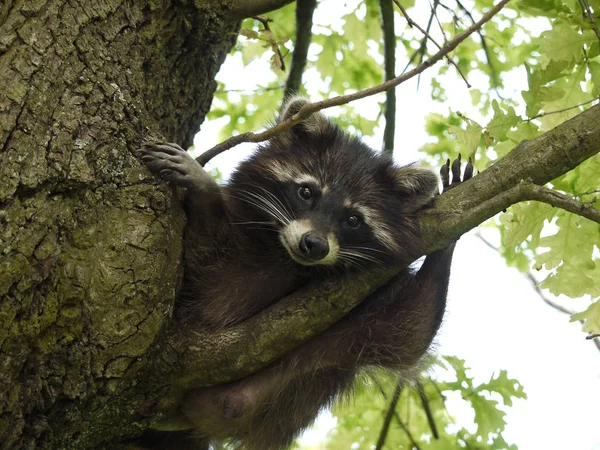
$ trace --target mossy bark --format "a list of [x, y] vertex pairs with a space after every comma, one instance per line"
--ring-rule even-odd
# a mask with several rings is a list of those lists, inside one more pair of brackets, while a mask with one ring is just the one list
[[[156, 183], [131, 152], [144, 140], [157, 138], [189, 145], [209, 109], [216, 84], [213, 78], [234, 42], [237, 24], [226, 21], [228, 0], [197, 6], [193, 1], [145, 0], [93, 0], [82, 2], [59, 0], [9, 0], [0, 6], [0, 449], [56, 449], [117, 448], [116, 443], [144, 428], [164, 393], [165, 383], [150, 383], [142, 370], [150, 357], [155, 360], [154, 345], [168, 323], [181, 276], [183, 214], [178, 200], [168, 185]], [[166, 360], [162, 369], [166, 374], [172, 366]]]

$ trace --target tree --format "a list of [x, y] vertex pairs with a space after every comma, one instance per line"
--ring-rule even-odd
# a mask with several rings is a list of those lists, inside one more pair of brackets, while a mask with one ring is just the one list
[[[169, 320], [181, 276], [181, 235], [185, 220], [176, 195], [165, 184], [158, 184], [143, 168], [132, 152], [142, 141], [155, 138], [189, 144], [208, 111], [216, 85], [215, 74], [235, 41], [240, 19], [281, 7], [286, 1], [156, 2], [91, 2], [81, 6], [59, 0], [24, 2], [9, 1], [0, 8], [0, 144], [0, 259], [0, 440], [5, 448], [116, 448], [163, 417], [185, 389], [228, 381], [254, 372], [333, 323], [399, 268], [388, 269], [297, 292], [250, 321], [220, 333], [180, 336]], [[496, 114], [485, 130], [472, 120], [455, 116], [437, 123], [440, 136], [454, 131], [469, 152], [492, 141], [494, 150], [504, 157], [469, 183], [441, 197], [434, 208], [423, 214], [422, 227], [428, 253], [518, 201], [537, 199], [598, 221], [598, 203], [586, 189], [596, 181], [600, 143], [600, 106], [595, 106], [576, 116], [582, 107], [545, 117], [541, 127], [518, 118], [510, 106], [495, 104], [488, 93], [480, 93]], [[561, 16], [548, 36], [547, 59], [530, 68], [529, 117], [573, 106], [598, 95], [598, 39], [590, 22], [576, 4], [561, 7]], [[573, 261], [552, 242], [546, 242], [552, 251], [540, 260], [549, 268], [562, 264], [551, 279], [566, 277], [594, 259], [590, 251]], [[500, 72], [531, 57], [533, 50], [529, 46], [505, 63], [488, 51], [489, 66], [482, 66], [496, 87]], [[346, 89], [362, 89], [378, 84], [380, 74], [359, 63], [349, 71], [355, 84]], [[523, 240], [532, 248], [537, 247], [535, 222], [530, 224], [535, 229], [518, 240], [514, 228], [506, 227], [504, 237], [513, 240], [512, 252]], [[577, 228], [585, 227], [587, 242], [597, 242], [598, 224], [564, 216]], [[458, 67], [468, 75], [474, 42], [464, 41], [469, 50], [457, 49]], [[597, 267], [584, 270], [585, 291], [597, 297]], [[274, 61], [285, 61], [278, 37], [257, 31], [275, 52]], [[369, 26], [378, 15], [371, 1], [366, 3], [369, 20], [362, 24], [347, 18], [347, 26]], [[583, 317], [592, 335], [598, 333], [595, 305]], [[471, 32], [483, 31], [497, 40], [492, 27], [479, 28], [472, 19]], [[539, 3], [525, 3], [527, 13], [541, 14]], [[585, 90], [576, 90], [588, 70], [591, 77]], [[451, 47], [450, 40], [434, 58], [442, 59]], [[475, 3], [476, 12], [488, 11], [492, 5]], [[327, 51], [342, 42], [332, 34]], [[477, 156], [484, 167], [490, 161], [484, 151]], [[418, 56], [427, 66], [426, 42]], [[302, 71], [302, 56], [290, 70]], [[553, 180], [555, 192], [541, 186]], [[556, 212], [549, 206], [545, 218]], [[455, 27], [465, 29], [457, 19]]]

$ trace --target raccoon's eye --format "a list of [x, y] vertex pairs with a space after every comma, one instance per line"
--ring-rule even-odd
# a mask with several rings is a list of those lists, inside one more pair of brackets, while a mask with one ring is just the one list
[[298, 191], [298, 194], [302, 199], [307, 200], [311, 199], [313, 195], [312, 189], [308, 186], [301, 186]]
[[361, 223], [361, 221], [359, 217], [355, 215], [351, 215], [347, 220], [348, 225], [352, 228], [357, 228]]

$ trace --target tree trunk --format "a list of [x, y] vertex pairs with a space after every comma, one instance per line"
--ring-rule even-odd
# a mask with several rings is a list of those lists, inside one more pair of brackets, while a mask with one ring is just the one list
[[[152, 356], [152, 345], [168, 323], [181, 276], [181, 234], [185, 221], [178, 199], [164, 182], [159, 187], [132, 152], [142, 141], [154, 138], [189, 145], [208, 111], [216, 85], [214, 77], [235, 40], [236, 24], [225, 21], [229, 2], [157, 1], [93, 0], [82, 2], [59, 0], [7, 1], [0, 5], [0, 449], [56, 449], [117, 448], [114, 443], [143, 430], [165, 390], [165, 383], [153, 382], [140, 370]], [[172, 366], [165, 360], [164, 371]]]

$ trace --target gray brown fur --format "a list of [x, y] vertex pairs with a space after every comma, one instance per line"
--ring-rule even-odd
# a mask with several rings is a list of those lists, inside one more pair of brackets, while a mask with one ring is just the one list
[[[318, 113], [259, 148], [251, 158], [241, 164], [226, 187], [218, 187], [195, 161], [175, 144], [147, 144], [140, 150], [144, 161], [152, 171], [187, 189], [185, 204], [189, 222], [185, 233], [186, 271], [184, 287], [178, 307], [178, 320], [190, 328], [221, 328], [243, 321], [315, 278], [328, 278], [344, 271], [361, 270], [371, 265], [413, 261], [419, 255], [420, 243], [415, 215], [437, 193], [437, 178], [431, 172], [412, 166], [396, 167], [388, 156], [376, 154], [363, 143], [346, 134]], [[203, 439], [230, 440], [241, 450], [273, 450], [287, 448], [302, 430], [310, 426], [319, 412], [350, 391], [357, 375], [373, 367], [407, 374], [418, 365], [430, 346], [443, 318], [453, 246], [429, 255], [417, 273], [406, 270], [365, 300], [362, 304], [320, 336], [299, 347], [268, 368], [242, 380], [189, 393], [181, 406], [181, 412]], [[306, 235], [316, 235], [334, 262], [317, 257], [290, 232], [292, 250], [280, 243], [281, 236], [292, 221], [312, 227], [298, 239], [306, 244]], [[284, 106], [281, 117], [286, 118], [298, 111], [306, 101], [295, 97]], [[176, 444], [157, 444], [156, 449], [194, 448], [190, 434]], [[294, 190], [310, 188], [311, 198], [294, 198]], [[264, 206], [259, 196], [270, 200], [276, 211]], [[348, 216], [358, 216], [359, 228], [350, 227], [354, 222]], [[343, 251], [360, 252], [364, 255], [344, 256]], [[455, 181], [460, 178], [454, 169]]]

